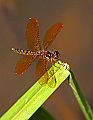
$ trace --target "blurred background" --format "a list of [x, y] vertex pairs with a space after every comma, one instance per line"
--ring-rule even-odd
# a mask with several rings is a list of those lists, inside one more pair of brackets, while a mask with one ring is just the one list
[[[92, 50], [93, 52], [93, 1], [91, 0], [69, 0], [37, 0], [0, 0], [0, 115], [1, 115], [9, 109], [11, 105], [17, 101], [35, 82], [35, 73], [34, 75], [33, 71], [35, 68], [36, 63], [33, 63], [33, 64], [22, 77], [15, 74], [15, 66], [20, 57], [20, 55], [13, 53], [11, 50], [12, 47], [27, 49], [27, 46], [25, 36], [26, 27], [28, 20], [29, 17], [34, 18], [38, 18], [39, 22], [40, 33], [41, 41], [42, 41], [45, 33], [48, 28], [52, 25], [57, 22], [61, 22], [64, 24], [64, 28], [57, 37], [53, 43], [49, 48], [49, 50], [58, 50], [61, 54], [61, 60], [70, 64], [71, 68], [73, 71], [76, 77], [78, 83], [85, 97], [88, 101], [92, 108], [93, 110], [93, 55]], [[54, 116], [56, 120], [85, 120], [85, 119], [72, 92], [71, 88], [68, 86], [68, 82], [67, 81], [58, 88], [58, 90], [44, 103], [44, 107]]]

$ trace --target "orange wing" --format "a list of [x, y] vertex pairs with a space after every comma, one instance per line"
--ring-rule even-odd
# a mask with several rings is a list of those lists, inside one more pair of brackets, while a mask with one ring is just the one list
[[[48, 71], [48, 69], [47, 69], [47, 61], [45, 59], [41, 58], [38, 61], [37, 65], [36, 65], [36, 76], [38, 80], [41, 76], [43, 76], [43, 79], [40, 79], [38, 82], [40, 83], [40, 85], [45, 85], [45, 84], [48, 84], [49, 87], [55, 87], [56, 84], [56, 79], [54, 75], [54, 68], [52, 67], [52, 69]], [[44, 75], [44, 76], [43, 76]]]
[[20, 59], [17, 63], [15, 68], [15, 72], [19, 75], [23, 74], [25, 72], [35, 59], [37, 57], [35, 56], [24, 56], [24, 57]]
[[63, 24], [61, 23], [57, 23], [55, 24], [49, 29], [48, 30], [45, 35], [43, 44], [44, 48], [44, 49], [48, 49], [47, 48], [53, 41], [58, 34], [61, 30], [63, 28]]
[[48, 71], [48, 77], [49, 79], [47, 83], [49, 87], [53, 87], [52, 88], [56, 86], [56, 78], [54, 74], [55, 73], [54, 66], [53, 64], [52, 66]]
[[39, 31], [39, 27], [38, 20], [36, 19], [31, 18], [33, 19], [31, 19], [30, 17], [27, 25], [26, 35], [28, 48], [32, 51], [40, 51], [41, 48], [40, 43]]
[[[39, 29], [38, 20], [36, 19], [29, 19], [27, 26], [26, 35], [27, 40], [27, 44], [30, 50], [33, 51], [39, 51], [41, 49], [40, 44], [39, 33]], [[33, 55], [29, 56], [25, 56], [22, 58], [17, 62], [15, 70], [17, 74], [23, 74], [25, 72], [35, 59], [37, 57]]]
[[[36, 76], [38, 80], [42, 75], [44, 75], [45, 72], [46, 74], [47, 70], [47, 61], [45, 59], [41, 58], [40, 57], [36, 66]], [[38, 82], [42, 85], [46, 83], [47, 83], [48, 77], [47, 73], [44, 77], [45, 78], [41, 81]]]

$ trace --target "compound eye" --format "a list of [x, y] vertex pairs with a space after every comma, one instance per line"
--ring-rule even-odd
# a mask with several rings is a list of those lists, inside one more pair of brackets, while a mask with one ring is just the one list
[[58, 51], [54, 51], [54, 57], [55, 59], [59, 59], [60, 55]]
[[55, 56], [56, 55], [59, 55], [59, 52], [58, 51], [54, 51]]

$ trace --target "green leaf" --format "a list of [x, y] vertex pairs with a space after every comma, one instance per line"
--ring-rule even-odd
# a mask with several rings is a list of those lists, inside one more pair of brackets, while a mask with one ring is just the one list
[[[1, 120], [26, 120], [30, 118], [36, 111], [50, 96], [66, 79], [70, 74], [70, 73], [67, 68], [69, 68], [69, 65], [64, 63], [61, 63], [61, 61], [59, 61], [53, 65], [37, 82], [20, 98], [1, 118]], [[48, 74], [52, 72], [50, 71], [54, 71], [53, 73], [48, 80], [49, 82], [49, 84], [41, 85], [40, 82], [44, 80], [47, 73]], [[51, 82], [55, 77], [56, 79], [56, 83], [55, 87], [50, 87]]]
[[[49, 114], [46, 114], [47, 112], [43, 110], [45, 109], [40, 108], [37, 112], [37, 110], [52, 94], [66, 79], [67, 77], [69, 80], [69, 85], [70, 85], [77, 100], [82, 111], [83, 112], [86, 119], [87, 120], [93, 120], [93, 113], [87, 101], [84, 97], [79, 87], [78, 83], [77, 83], [73, 74], [71, 70], [69, 70], [69, 65], [67, 63], [63, 63], [60, 61], [59, 61], [53, 65], [36, 83], [18, 100], [4, 115], [0, 118], [0, 120], [26, 120], [30, 118], [32, 120], [40, 118], [40, 120], [43, 118], [44, 120], [48, 118], [48, 120], [53, 120], [51, 116], [50, 118], [49, 116]], [[47, 75], [49, 75], [48, 81], [47, 84], [41, 84], [46, 78]], [[43, 116], [44, 114], [46, 115], [44, 116]], [[52, 81], [54, 80], [55, 82]], [[55, 83], [56, 81], [56, 85]], [[41, 115], [41, 119], [40, 117]]]
[[86, 119], [87, 120], [93, 120], [93, 113], [87, 101], [83, 95], [77, 82], [76, 81], [75, 77], [74, 76], [74, 75], [70, 69], [69, 83], [69, 84], [72, 89], [75, 96], [82, 111]]

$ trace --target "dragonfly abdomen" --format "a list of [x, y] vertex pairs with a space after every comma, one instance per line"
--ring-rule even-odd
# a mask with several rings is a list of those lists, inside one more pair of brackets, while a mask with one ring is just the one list
[[12, 48], [13, 51], [19, 54], [26, 55], [37, 55], [37, 52], [33, 52], [29, 50], [25, 50], [17, 48]]

